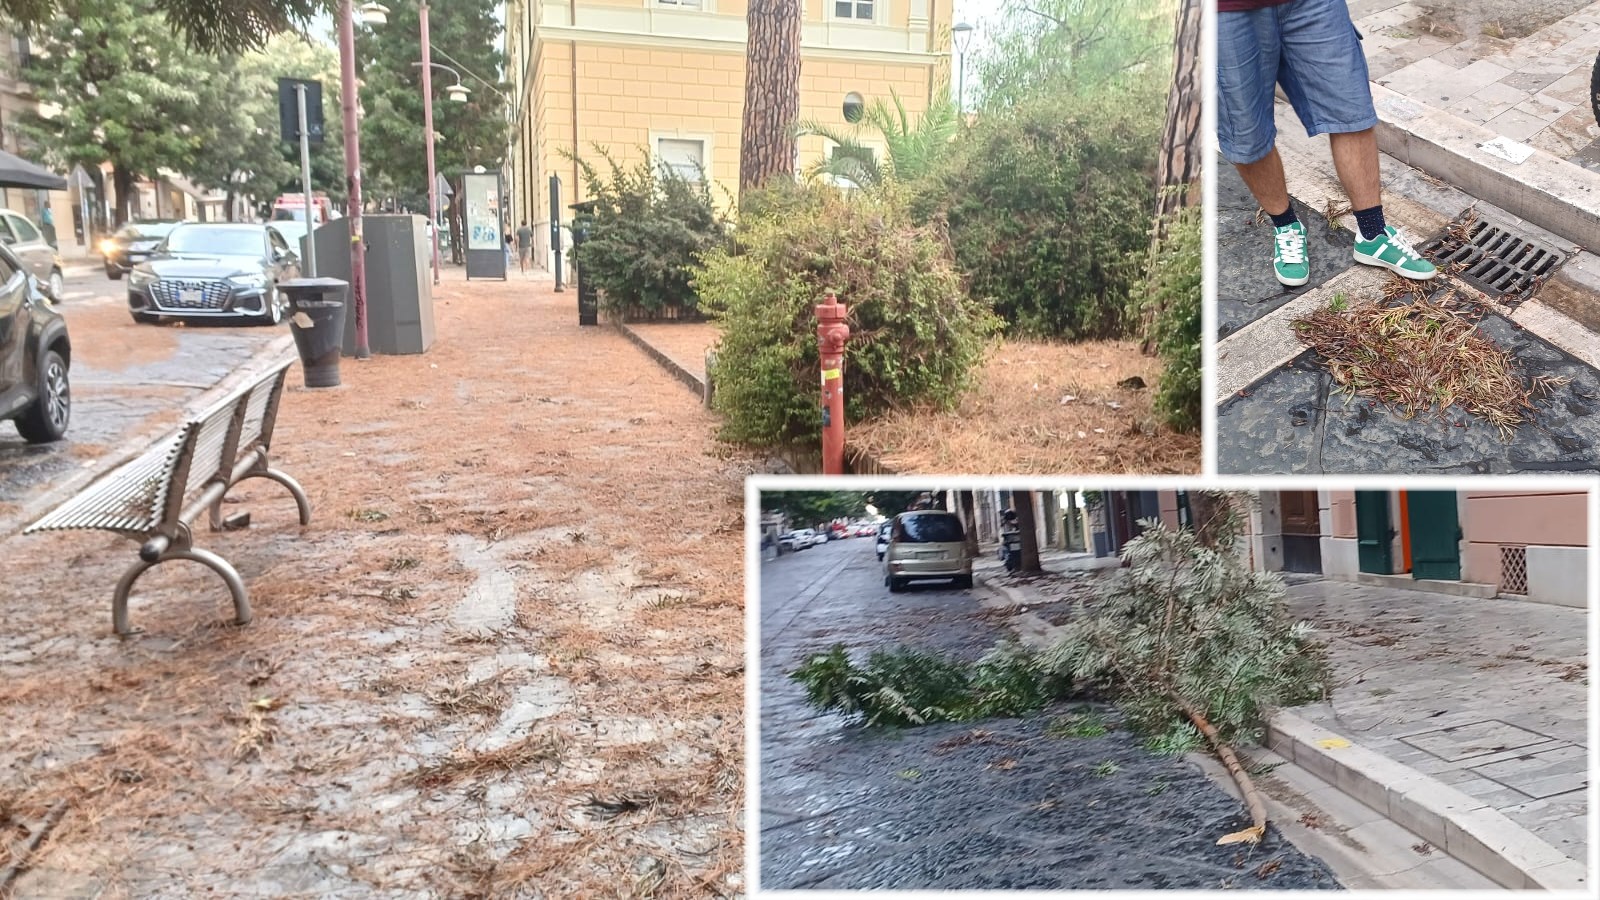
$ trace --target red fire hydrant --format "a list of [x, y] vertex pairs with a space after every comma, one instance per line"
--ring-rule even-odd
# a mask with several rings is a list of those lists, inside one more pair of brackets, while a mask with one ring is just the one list
[[844, 453], [845, 431], [842, 371], [846, 341], [851, 333], [846, 321], [848, 307], [839, 303], [834, 293], [830, 292], [825, 303], [814, 307], [817, 320], [821, 368], [822, 406], [822, 459], [824, 475], [844, 475]]

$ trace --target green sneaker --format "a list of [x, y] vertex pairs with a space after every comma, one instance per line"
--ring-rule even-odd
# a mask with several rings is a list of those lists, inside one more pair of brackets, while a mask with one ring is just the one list
[[1291, 224], [1275, 229], [1274, 242], [1275, 248], [1273, 262], [1275, 275], [1282, 284], [1292, 287], [1304, 285], [1309, 281], [1309, 264], [1306, 252], [1306, 233], [1304, 224], [1297, 220]]
[[1438, 270], [1432, 263], [1418, 255], [1408, 240], [1392, 226], [1386, 226], [1383, 234], [1370, 240], [1357, 240], [1354, 245], [1353, 257], [1357, 262], [1386, 268], [1405, 278], [1422, 281], [1430, 280], [1436, 276]]

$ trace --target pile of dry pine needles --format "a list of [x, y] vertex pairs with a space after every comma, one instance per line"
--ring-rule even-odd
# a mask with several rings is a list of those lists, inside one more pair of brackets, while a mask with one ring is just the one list
[[1373, 301], [1346, 308], [1337, 301], [1293, 323], [1298, 338], [1317, 353], [1342, 391], [1370, 398], [1389, 406], [1407, 420], [1433, 409], [1442, 417], [1453, 405], [1494, 425], [1507, 441], [1519, 426], [1533, 417], [1532, 400], [1571, 380], [1562, 376], [1538, 375], [1524, 381], [1513, 365], [1511, 355], [1483, 335], [1477, 328], [1477, 316], [1456, 309], [1449, 294], [1437, 301], [1415, 293], [1400, 304]]

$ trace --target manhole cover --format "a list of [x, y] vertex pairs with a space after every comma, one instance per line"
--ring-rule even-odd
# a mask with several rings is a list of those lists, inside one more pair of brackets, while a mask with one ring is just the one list
[[1446, 227], [1441, 235], [1421, 247], [1422, 253], [1449, 275], [1453, 275], [1494, 298], [1513, 304], [1526, 300], [1566, 261], [1569, 254], [1544, 242], [1530, 238], [1479, 218], [1475, 210], [1469, 209]]

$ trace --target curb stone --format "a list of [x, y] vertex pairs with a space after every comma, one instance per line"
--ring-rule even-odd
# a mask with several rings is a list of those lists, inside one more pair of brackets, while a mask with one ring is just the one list
[[[0, 516], [0, 540], [12, 537], [22, 528], [106, 473], [148, 449], [155, 442], [173, 431], [176, 426], [170, 423], [157, 427], [147, 428], [121, 439], [112, 450], [93, 460], [9, 516]], [[218, 381], [186, 402], [178, 411], [179, 423], [195, 415], [256, 372], [281, 360], [294, 347], [292, 334], [285, 334], [268, 343]]]
[[1414, 769], [1375, 752], [1285, 710], [1278, 711], [1268, 725], [1267, 744], [1270, 749], [1415, 834], [1503, 886], [1511, 889], [1586, 890], [1587, 869], [1485, 803]]

